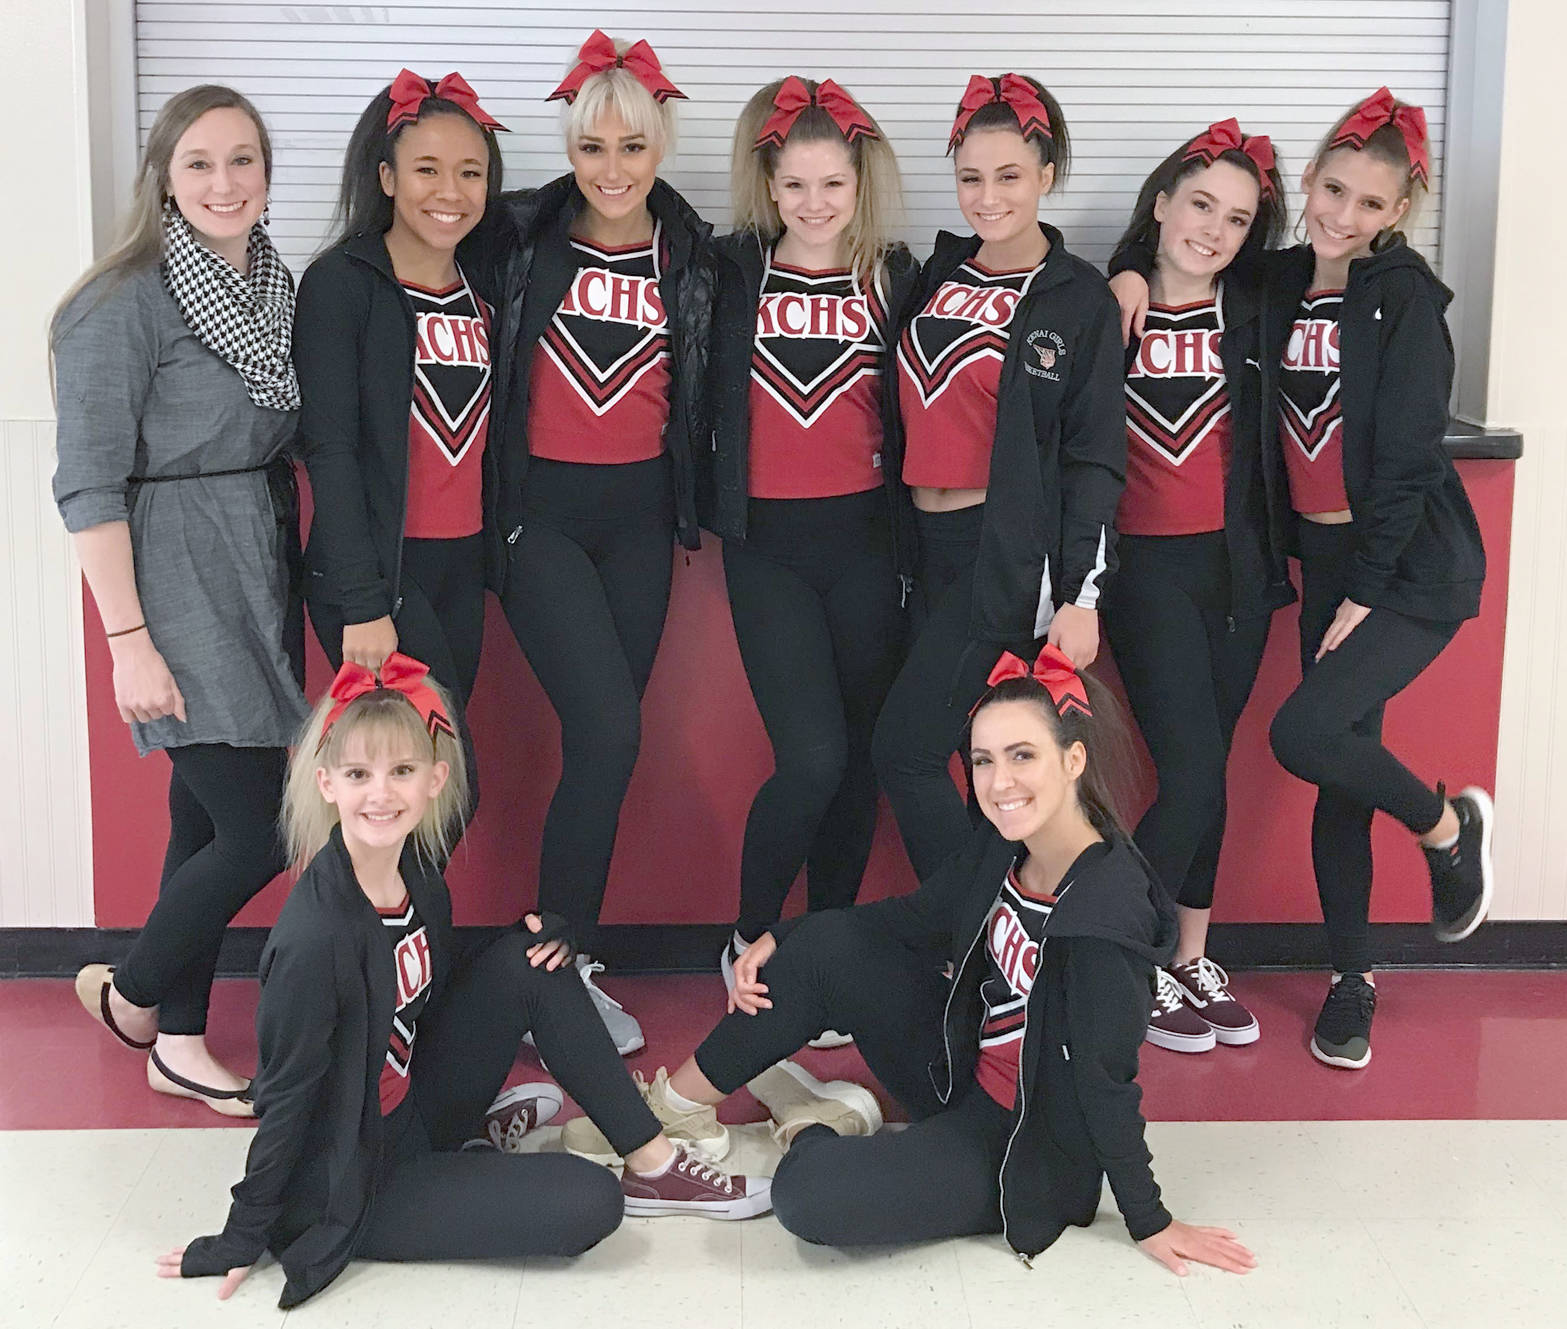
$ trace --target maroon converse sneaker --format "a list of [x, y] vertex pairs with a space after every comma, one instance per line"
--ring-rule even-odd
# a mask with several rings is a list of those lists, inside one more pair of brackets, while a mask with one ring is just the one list
[[564, 1105], [562, 1091], [553, 1083], [537, 1082], [516, 1085], [501, 1092], [486, 1112], [483, 1136], [468, 1141], [462, 1146], [463, 1150], [489, 1147], [508, 1153], [522, 1153], [521, 1140], [538, 1127], [553, 1119]]
[[1256, 1041], [1260, 1033], [1259, 1024], [1251, 1012], [1228, 992], [1229, 977], [1224, 969], [1205, 956], [1184, 964], [1171, 964], [1169, 973], [1181, 991], [1185, 1002], [1213, 1031], [1218, 1042], [1228, 1045], [1244, 1045]]
[[1169, 1050], [1186, 1053], [1197, 1053], [1211, 1051], [1217, 1042], [1214, 1029], [1185, 1002], [1181, 988], [1166, 970], [1158, 967], [1153, 1011], [1145, 1037], [1147, 1041]]
[[771, 1211], [770, 1179], [727, 1174], [722, 1168], [706, 1163], [678, 1143], [674, 1145], [675, 1156], [662, 1173], [648, 1177], [626, 1169], [621, 1180], [627, 1216], [652, 1216], [690, 1214], [716, 1219], [744, 1219]]

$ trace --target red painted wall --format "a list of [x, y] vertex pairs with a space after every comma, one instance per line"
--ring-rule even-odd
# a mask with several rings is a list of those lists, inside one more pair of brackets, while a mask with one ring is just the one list
[[[711, 537], [689, 561], [679, 552], [667, 630], [645, 702], [643, 750], [624, 811], [605, 909], [606, 923], [726, 923], [737, 911], [740, 842], [749, 801], [770, 769], [770, 750], [749, 694], [729, 622], [717, 545]], [[508, 922], [536, 898], [538, 837], [559, 766], [559, 725], [492, 600], [484, 658], [471, 716], [478, 743], [483, 797], [480, 811], [448, 875], [459, 923]], [[1387, 732], [1390, 745], [1420, 776], [1456, 789], [1471, 782], [1494, 787], [1514, 467], [1505, 461], [1471, 461], [1458, 464], [1482, 527], [1490, 568], [1480, 618], [1467, 624], [1433, 667], [1389, 706]], [[1267, 749], [1267, 724], [1298, 676], [1295, 612], [1278, 613], [1257, 687], [1238, 731], [1230, 778], [1230, 822], [1214, 916], [1225, 921], [1318, 921], [1308, 834], [1312, 790], [1282, 772]], [[87, 669], [97, 923], [106, 927], [138, 927], [155, 897], [166, 835], [167, 762], [159, 754], [140, 761], [113, 704], [110, 660], [95, 608], [87, 596]], [[1372, 916], [1378, 921], [1418, 921], [1430, 916], [1424, 862], [1400, 826], [1380, 817], [1376, 829], [1378, 878]], [[913, 878], [885, 806], [864, 894], [874, 899], [912, 888]], [[267, 924], [274, 918], [287, 884], [279, 880], [239, 914], [238, 923]], [[330, 678], [313, 641], [309, 677], [313, 697]]]

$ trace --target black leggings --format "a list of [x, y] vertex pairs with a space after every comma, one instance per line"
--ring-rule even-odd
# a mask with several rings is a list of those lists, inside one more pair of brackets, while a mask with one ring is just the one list
[[1319, 787], [1312, 823], [1312, 855], [1333, 968], [1342, 974], [1370, 970], [1369, 905], [1372, 883], [1371, 821], [1374, 810], [1386, 811], [1418, 836], [1429, 832], [1441, 818], [1445, 801], [1404, 766], [1380, 742], [1385, 703], [1418, 677], [1454, 636], [1460, 624], [1414, 618], [1386, 608], [1374, 608], [1338, 647], [1316, 662], [1312, 659], [1346, 592], [1357, 537], [1353, 524], [1330, 526], [1304, 521], [1299, 522], [1303, 592], [1300, 622], [1303, 680], [1278, 711], [1269, 733], [1275, 757], [1288, 772]]
[[[404, 539], [399, 584], [401, 603], [394, 617], [399, 651], [429, 666], [431, 677], [453, 694], [459, 713], [455, 718], [468, 770], [471, 797], [464, 818], [470, 820], [478, 804], [479, 788], [475, 749], [465, 714], [477, 676], [483, 635], [485, 574], [483, 534], [456, 539]], [[338, 606], [311, 600], [310, 617], [320, 643], [334, 671], [341, 666], [344, 620]]]
[[948, 765], [967, 723], [969, 709], [985, 690], [986, 679], [1004, 648], [971, 640], [973, 577], [984, 507], [980, 505], [945, 513], [916, 512], [921, 548], [921, 566], [916, 588], [913, 626], [916, 633], [910, 652], [889, 692], [874, 731], [873, 752], [875, 769], [892, 807], [911, 863], [918, 878], [926, 878], [971, 834], [974, 816], [952, 780]]
[[167, 749], [173, 767], [168, 796], [170, 831], [158, 899], [127, 957], [115, 968], [114, 985], [127, 1000], [140, 1007], [159, 1006], [159, 1032], [174, 1035], [204, 1034], [212, 980], [224, 931], [238, 910], [286, 866], [277, 828], [287, 761], [285, 748], [237, 748], [223, 744], [203, 744]]
[[827, 1027], [851, 1033], [869, 1068], [915, 1122], [904, 1131], [844, 1139], [822, 1126], [800, 1132], [779, 1165], [772, 1184], [773, 1209], [785, 1229], [808, 1241], [836, 1245], [905, 1242], [1002, 1231], [998, 1177], [1014, 1117], [974, 1083], [956, 1086], [950, 1107], [940, 1103], [928, 1067], [941, 1052], [943, 1015], [948, 989], [935, 956], [910, 950], [851, 911], [824, 912], [803, 922], [763, 970], [773, 1007], [751, 1016], [736, 1012], [725, 1017], [695, 1053], [700, 1070], [715, 1087], [729, 1093]]
[[1152, 757], [1158, 777], [1158, 795], [1137, 826], [1134, 840], [1182, 907], [1211, 908], [1226, 819], [1226, 767], [1236, 724], [1254, 685], [1266, 642], [1270, 615], [1234, 619], [1227, 613], [1231, 594], [1228, 558], [1223, 531], [1187, 536], [1154, 537], [1122, 536], [1119, 544], [1120, 568], [1105, 602], [1105, 629], [1133, 712]]
[[535, 1254], [574, 1255], [590, 1248], [620, 1225], [624, 1198], [613, 1174], [598, 1165], [558, 1153], [510, 1155], [488, 1150], [459, 1152], [464, 1141], [481, 1134], [484, 1113], [505, 1082], [523, 1034], [531, 1032], [552, 1073], [623, 1155], [649, 1143], [660, 1129], [623, 1065], [581, 982], [570, 965], [552, 973], [527, 964], [527, 936], [508, 930], [459, 969], [437, 1005], [422, 1018], [412, 1066], [410, 1100], [388, 1121], [404, 1127], [389, 1145], [370, 1219], [355, 1254], [363, 1258], [394, 1261], [506, 1258]]
[[785, 898], [802, 865], [806, 867], [810, 910], [852, 906], [869, 857], [876, 819], [877, 784], [869, 750], [876, 719], [902, 655], [903, 626], [884, 495], [879, 489], [861, 494], [806, 500], [750, 500], [746, 544], [725, 543], [723, 559], [734, 628], [751, 689], [772, 745], [775, 770], [754, 799], [747, 819], [742, 857], [739, 933], [752, 941], [779, 919]]
[[668, 459], [619, 465], [586, 465], [534, 458], [529, 464], [523, 531], [510, 547], [503, 607], [514, 634], [561, 724], [562, 771], [543, 827], [538, 905], [572, 921], [579, 946], [591, 950], [605, 892], [621, 806], [637, 758], [641, 734], [640, 702], [652, 670], [667, 612], [673, 564], [673, 498]]

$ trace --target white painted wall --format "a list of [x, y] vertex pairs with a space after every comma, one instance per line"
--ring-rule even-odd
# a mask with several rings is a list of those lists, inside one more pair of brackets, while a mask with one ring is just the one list
[[1567, 404], [1562, 395], [1562, 337], [1555, 317], [1567, 304], [1567, 265], [1542, 237], [1558, 234], [1567, 204], [1560, 114], [1560, 52], [1567, 41], [1567, 9], [1556, 0], [1516, 0], [1509, 5], [1497, 247], [1487, 406], [1489, 420], [1521, 429], [1526, 453], [1518, 465], [1499, 744], [1497, 917], [1567, 919], [1567, 857], [1561, 842], [1567, 816], [1567, 523]]
[[0, 320], [0, 753], [0, 844], [0, 926], [83, 926], [93, 921], [80, 580], [47, 490], [53, 466], [53, 417], [46, 357], [46, 326], [55, 302], [92, 256], [85, 23], [87, 0], [7, 0], [0, 14], [0, 38], [12, 106], [27, 108], [26, 121], [0, 137], [0, 177], [14, 183], [0, 217], [5, 317]]

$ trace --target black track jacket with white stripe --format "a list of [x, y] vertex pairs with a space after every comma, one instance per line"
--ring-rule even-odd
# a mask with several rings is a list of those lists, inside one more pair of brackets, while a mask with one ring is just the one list
[[[974, 590], [971, 635], [977, 641], [1012, 645], [1043, 638], [1055, 608], [1067, 603], [1097, 610], [1101, 591], [1116, 569], [1114, 516], [1125, 481], [1126, 437], [1123, 364], [1118, 309], [1104, 278], [1088, 263], [1067, 250], [1059, 229], [1040, 223], [1050, 247], [1041, 272], [1015, 309], [1001, 371], [996, 421]], [[980, 238], [940, 232], [908, 315], [917, 315], [941, 284], [980, 250]]]

